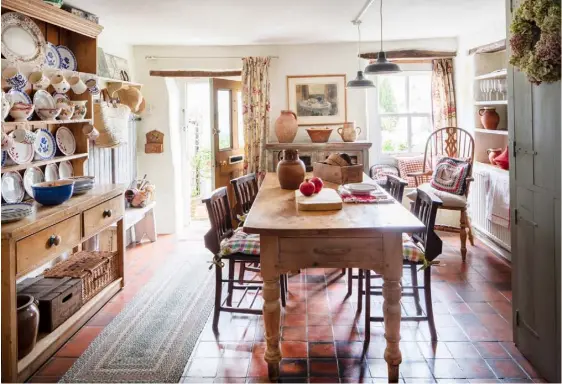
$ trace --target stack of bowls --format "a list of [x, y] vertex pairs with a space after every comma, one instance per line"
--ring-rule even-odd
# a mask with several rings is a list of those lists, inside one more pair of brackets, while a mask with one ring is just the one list
[[28, 203], [15, 203], [11, 204], [3, 204], [1, 207], [1, 222], [6, 223], [20, 220], [28, 216], [32, 213], [32, 205]]
[[81, 194], [85, 193], [90, 190], [94, 187], [95, 177], [91, 176], [76, 176], [74, 177], [67, 178], [74, 181], [74, 190], [73, 195]]

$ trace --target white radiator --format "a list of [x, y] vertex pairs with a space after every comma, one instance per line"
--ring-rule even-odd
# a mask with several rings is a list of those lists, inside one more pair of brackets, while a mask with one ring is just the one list
[[497, 169], [485, 164], [476, 163], [473, 172], [474, 181], [472, 182], [469, 197], [469, 207], [472, 226], [488, 237], [497, 244], [511, 252], [511, 238], [510, 229], [501, 226], [493, 223], [487, 219], [486, 214], [487, 175], [491, 172], [500, 172], [503, 177], [510, 178], [507, 172]]

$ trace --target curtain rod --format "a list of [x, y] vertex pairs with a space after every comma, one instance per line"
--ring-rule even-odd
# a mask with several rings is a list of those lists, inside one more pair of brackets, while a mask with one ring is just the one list
[[[242, 59], [245, 57], [243, 56], [145, 56], [146, 61], [147, 60], [158, 60], [163, 59], [161, 60], [180, 59]], [[279, 56], [268, 56], [269, 58], [274, 59], [279, 59]]]

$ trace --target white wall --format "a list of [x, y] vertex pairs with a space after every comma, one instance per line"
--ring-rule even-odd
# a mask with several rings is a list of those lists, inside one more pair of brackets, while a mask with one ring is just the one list
[[135, 69], [133, 53], [133, 47], [130, 45], [122, 42], [118, 36], [111, 35], [103, 31], [98, 37], [98, 47], [102, 48], [104, 52], [112, 55], [126, 59], [128, 61], [129, 71], [129, 76], [132, 81], [136, 81], [135, 76]]
[[[147, 60], [145, 56], [210, 56], [214, 57], [265, 56], [279, 56], [278, 60], [273, 58], [270, 69], [271, 89], [271, 122], [272, 126], [281, 109], [287, 109], [286, 75], [328, 74], [346, 74], [348, 80], [355, 77], [357, 69], [356, 44], [351, 43], [331, 44], [268, 46], [216, 46], [212, 47], [194, 46], [137, 46], [133, 47], [136, 81], [144, 84], [143, 93], [147, 103], [147, 108], [139, 125], [138, 135], [139, 174], [148, 173], [147, 178], [157, 185], [157, 224], [159, 233], [174, 233], [177, 211], [174, 201], [170, 199], [174, 188], [172, 155], [170, 151], [170, 135], [169, 104], [164, 78], [149, 76], [149, 70], [194, 69], [216, 70], [233, 69], [240, 69], [242, 65], [240, 58], [171, 60]], [[385, 50], [402, 49], [417, 49], [456, 50], [457, 46], [456, 38], [440, 39], [399, 41], [385, 43]], [[367, 127], [367, 99], [365, 90], [348, 90], [347, 99], [347, 111], [348, 121], [354, 121], [362, 128]], [[144, 154], [145, 133], [153, 129], [157, 129], [165, 133], [165, 153], [157, 155]], [[362, 43], [362, 51], [378, 52], [379, 43]], [[310, 141], [302, 128], [297, 135], [296, 141]], [[368, 129], [363, 129], [359, 140], [369, 140]], [[342, 141], [335, 132], [331, 137], [330, 141]], [[277, 141], [272, 130], [269, 136], [269, 141]], [[367, 62], [363, 62], [361, 68], [365, 66]]]

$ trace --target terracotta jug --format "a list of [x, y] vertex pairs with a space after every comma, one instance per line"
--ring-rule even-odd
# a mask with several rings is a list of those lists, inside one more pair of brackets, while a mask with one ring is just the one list
[[484, 128], [487, 129], [493, 130], [497, 129], [500, 119], [500, 118], [495, 108], [491, 107], [487, 107], [480, 109], [478, 113], [481, 117], [481, 122]]
[[499, 155], [502, 153], [503, 149], [501, 148], [489, 148], [491, 149], [487, 149], [488, 159], [489, 157], [490, 164], [495, 165], [494, 159]]
[[[282, 189], [297, 190], [302, 182], [304, 181], [306, 168], [304, 162], [298, 157], [298, 150], [285, 149], [287, 150], [283, 150], [283, 158], [278, 162], [277, 169], [277, 174], [280, 186]], [[282, 155], [280, 151], [278, 156]]]
[[355, 142], [357, 138], [361, 131], [360, 127], [355, 127], [355, 123], [353, 122], [346, 122], [348, 123], [344, 123], [343, 127], [338, 128], [337, 131], [338, 133], [341, 137], [344, 142]]
[[38, 333], [39, 319], [39, 314], [38, 303], [33, 296], [25, 294], [17, 295], [17, 322], [18, 346], [18, 359], [21, 359], [32, 351], [36, 343]]
[[298, 129], [297, 117], [295, 112], [288, 110], [283, 110], [280, 115], [275, 122], [275, 133], [278, 139], [279, 143], [292, 143], [297, 133]]

